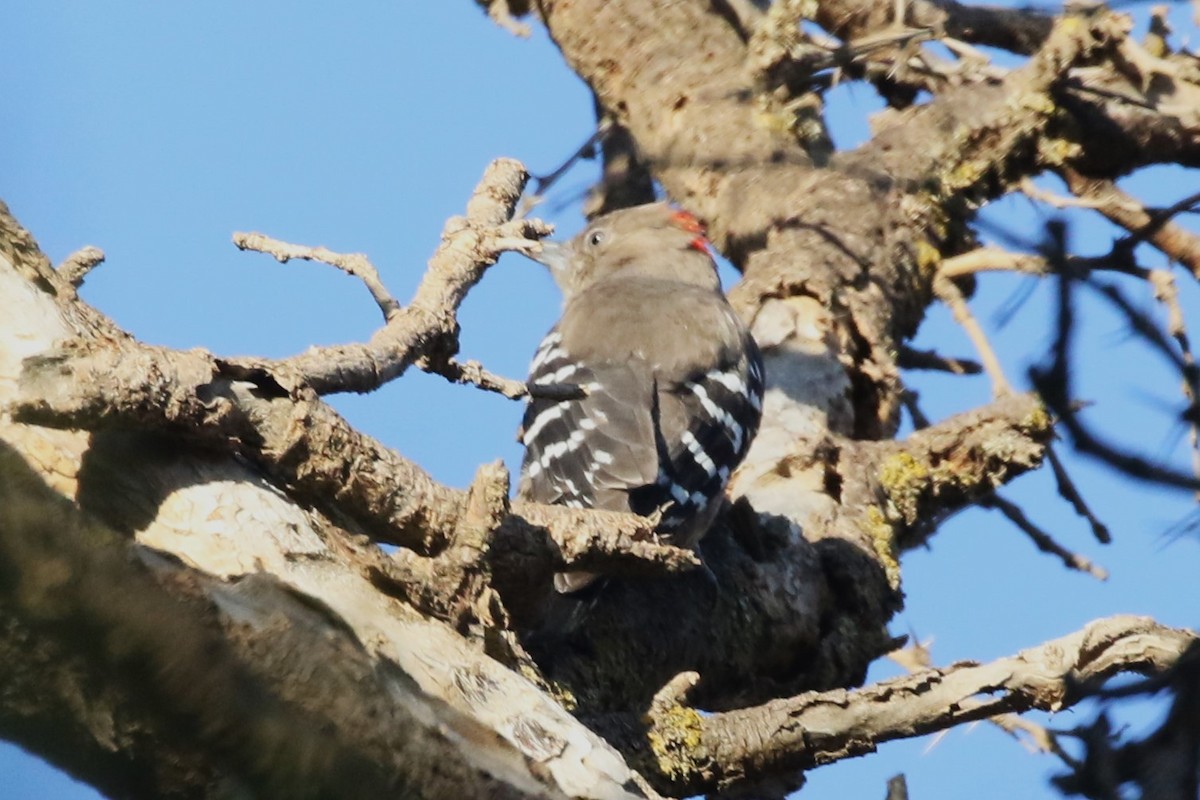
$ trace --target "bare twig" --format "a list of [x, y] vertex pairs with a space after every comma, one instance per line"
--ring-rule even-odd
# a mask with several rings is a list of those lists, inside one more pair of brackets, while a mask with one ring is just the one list
[[[550, 232], [550, 227], [537, 220], [510, 220], [528, 176], [519, 162], [506, 158], [491, 163], [468, 203], [466, 216], [449, 219], [443, 231], [442, 239], [410, 304], [389, 314], [385, 325], [365, 343], [316, 348], [283, 360], [228, 359], [225, 364], [246, 374], [268, 373], [290, 391], [304, 385], [321, 395], [345, 391], [368, 392], [403, 374], [409, 366], [421, 359], [428, 370], [456, 372], [445, 363], [457, 353], [457, 310], [466, 295], [504, 251], [531, 253], [541, 246], [538, 240]], [[308, 251], [302, 247], [298, 253], [286, 253], [291, 257], [307, 257]]]
[[985, 370], [991, 379], [995, 396], [1010, 395], [1013, 391], [986, 335], [970, 311], [963, 293], [953, 281], [942, 274], [934, 278], [934, 292], [950, 309], [955, 319], [962, 327], [975, 346]]
[[1111, 543], [1111, 535], [1106, 525], [1097, 518], [1085, 501], [1070, 476], [1061, 460], [1052, 446], [1047, 446], [1047, 457], [1056, 481], [1057, 490], [1061, 496], [1070, 503], [1078, 515], [1084, 518], [1089, 524], [1096, 539], [1100, 542], [1106, 544]]
[[[1013, 714], [1000, 714], [987, 720], [1035, 751], [1056, 754], [1070, 766], [1075, 763], [1059, 744], [1054, 733], [1043, 726]], [[910, 637], [911, 644], [888, 654], [888, 658], [912, 674], [931, 668], [933, 662], [931, 651], [932, 639], [920, 641], [914, 632]]]
[[452, 358], [436, 364], [422, 357], [415, 364], [424, 371], [440, 375], [455, 383], [471, 385], [483, 390], [500, 394], [510, 399], [519, 399], [525, 397], [558, 401], [576, 399], [586, 396], [588, 392], [583, 385], [564, 383], [529, 383], [499, 376], [487, 370], [478, 361], [470, 360], [464, 363]]
[[1182, 264], [1200, 280], [1200, 236], [1190, 232], [1170, 221], [1174, 215], [1196, 204], [1200, 196], [1192, 195], [1164, 210], [1152, 212], [1110, 180], [1086, 177], [1069, 168], [1061, 171], [1062, 176], [1076, 196], [1092, 204], [1094, 208], [1110, 220], [1131, 233], [1125, 241], [1128, 247], [1141, 241], [1147, 241], [1172, 259]]
[[[1200, 479], [1153, 462], [1099, 436], [1080, 420], [1072, 398], [1069, 356], [1074, 335], [1074, 313], [1073, 285], [1076, 278], [1071, 272], [1060, 267], [1057, 322], [1058, 330], [1050, 349], [1048, 363], [1029, 369], [1029, 378], [1050, 410], [1058, 415], [1062, 429], [1067, 433], [1078, 451], [1092, 456], [1130, 476], [1152, 483], [1195, 491], [1200, 490]], [[1145, 336], [1146, 340], [1181, 370], [1184, 363], [1155, 325], [1129, 304], [1114, 286], [1096, 287], [1098, 291], [1126, 315], [1133, 327]], [[1062, 224], [1050, 225], [1050, 242], [1047, 247], [1049, 259], [1056, 264], [1066, 263], [1063, 257], [1065, 235]]]
[[995, 495], [979, 502], [981, 506], [994, 508], [999, 511], [1031, 539], [1040, 551], [1057, 556], [1066, 567], [1089, 574], [1101, 581], [1108, 579], [1108, 571], [1084, 556], [1073, 552], [1061, 545], [1047, 532], [1032, 522], [1018, 505], [999, 496]]
[[922, 430], [930, 427], [932, 423], [928, 417], [921, 409], [919, 403], [919, 393], [908, 387], [902, 392], [901, 401], [906, 409], [909, 413], [915, 430]]
[[993, 247], [981, 247], [943, 260], [939, 268], [939, 275], [951, 279], [962, 277], [988, 271], [1008, 271], [1025, 274], [1041, 276], [1047, 274], [1048, 267], [1044, 258], [1030, 253], [1016, 253]]
[[1062, 747], [1058, 734], [1044, 726], [1014, 714], [1004, 714], [989, 718], [990, 722], [1016, 739], [1033, 752], [1055, 755], [1070, 767], [1077, 765], [1078, 761]]
[[899, 350], [898, 357], [898, 365], [903, 369], [942, 371], [957, 375], [975, 375], [983, 371], [983, 367], [977, 362], [967, 359], [944, 356], [932, 350], [920, 350], [907, 345], [902, 345]]
[[498, 393], [510, 399], [520, 399], [528, 394], [526, 383], [494, 374], [484, 368], [480, 362], [473, 360], [462, 362], [455, 359], [448, 359], [435, 365], [422, 357], [415, 364], [425, 371], [438, 374], [455, 383], [473, 385], [483, 390]]
[[[1178, 347], [1178, 352], [1170, 346], [1154, 324], [1125, 301], [1114, 286], [1100, 289], [1108, 299], [1118, 306], [1146, 341], [1165, 354], [1180, 371], [1189, 411], [1185, 416], [1189, 424], [1192, 447], [1193, 473], [1200, 480], [1200, 414], [1195, 413], [1196, 397], [1200, 396], [1200, 371], [1192, 354], [1173, 278], [1168, 271], [1141, 268], [1133, 260], [1133, 235], [1115, 243], [1107, 255], [1089, 258], [1061, 255], [1054, 260], [1042, 255], [1015, 253], [992, 247], [979, 248], [944, 260], [939, 270], [939, 277], [954, 278], [992, 270], [1005, 270], [1039, 276], [1055, 274], [1054, 263], [1060, 264], [1077, 279], [1096, 271], [1111, 271], [1143, 279], [1151, 283], [1157, 299], [1167, 308], [1169, 332]], [[1069, 482], [1058, 476], [1060, 464], [1053, 459], [1061, 493], [1091, 525], [1098, 539], [1107, 541], [1108, 531], [1086, 508]], [[1119, 207], [1128, 211], [1133, 200], [1117, 198], [1102, 206], [1089, 202], [1090, 206], [1112, 210]], [[1196, 197], [1189, 197], [1167, 209], [1173, 214], [1195, 203]], [[970, 336], [971, 328], [964, 324]]]
[[582, 159], [593, 156], [597, 143], [601, 143], [613, 128], [613, 123], [610, 117], [601, 115], [598, 120], [596, 129], [581, 146], [553, 171], [544, 176], [533, 176], [535, 185], [532, 192], [527, 194], [513, 218], [517, 219], [523, 218], [543, 201], [546, 192], [550, 189]]
[[1019, 184], [1020, 191], [1033, 200], [1037, 200], [1057, 209], [1076, 208], [1099, 209], [1105, 205], [1098, 200], [1089, 198], [1062, 196], [1050, 191], [1041, 189], [1035, 185], [1032, 179], [1028, 177], [1023, 177]]
[[60, 275], [72, 285], [77, 288], [81, 286], [87, 274], [105, 260], [105, 255], [101, 249], [90, 245], [74, 252], [65, 258], [56, 268]]
[[1154, 289], [1155, 296], [1167, 310], [1167, 330], [1178, 345], [1182, 361], [1181, 371], [1182, 377], [1181, 386], [1190, 411], [1185, 416], [1188, 421], [1192, 450], [1193, 473], [1200, 480], [1200, 415], [1197, 410], [1200, 399], [1200, 371], [1190, 347], [1190, 343], [1174, 277], [1171, 273], [1165, 270], [1151, 270], [1149, 279]]
[[296, 259], [325, 263], [359, 279], [369, 291], [383, 315], [385, 322], [392, 318], [400, 309], [400, 305], [385, 287], [377, 270], [364, 253], [338, 253], [323, 247], [310, 247], [287, 243], [259, 233], [234, 232], [232, 239], [237, 249], [263, 253], [271, 256], [281, 263]]

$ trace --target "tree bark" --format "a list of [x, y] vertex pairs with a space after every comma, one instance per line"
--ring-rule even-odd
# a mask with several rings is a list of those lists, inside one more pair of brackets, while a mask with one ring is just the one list
[[[232, 359], [141, 345], [79, 299], [74, 288], [97, 259], [86, 253], [55, 271], [7, 209], [0, 209], [0, 687], [0, 731], [113, 796], [337, 796], [351, 780], [366, 791], [432, 797], [648, 797], [729, 791], [787, 792], [811, 766], [869, 751], [879, 743], [1005, 712], [1070, 706], [1076, 679], [1169, 669], [1195, 637], [1145, 620], [1117, 617], [989, 665], [955, 665], [856, 690], [871, 662], [897, 645], [886, 626], [903, 603], [901, 553], [926, 541], [948, 513], [993, 499], [995, 488], [1042, 463], [1055, 421], [1035, 397], [1012, 393], [999, 375], [995, 402], [896, 440], [904, 389], [897, 357], [935, 296], [961, 304], [970, 282], [973, 210], [1045, 169], [1076, 176], [1080, 190], [1149, 162], [1196, 163], [1200, 148], [1187, 105], [1200, 80], [1177, 63], [1136, 49], [1124, 18], [1103, 10], [1062, 19], [934, 1], [910, 4], [906, 21], [1030, 56], [1019, 69], [956, 76], [892, 69], [904, 48], [874, 50], [846, 66], [889, 87], [934, 92], [930, 103], [890, 111], [867, 146], [832, 154], [798, 27], [800, 6], [633, 0], [543, 0], [535, 5], [569, 66], [587, 81], [620, 134], [604, 147], [615, 162], [597, 204], [646, 193], [646, 173], [699, 218], [745, 276], [732, 295], [763, 348], [769, 377], [763, 428], [732, 485], [729, 509], [695, 555], [659, 543], [643, 518], [510, 502], [504, 467], [485, 464], [468, 492], [441, 487], [416, 465], [351, 427], [321, 399], [334, 391], [368, 391], [416, 366], [513, 396], [525, 388], [457, 360], [458, 305], [503, 250], [535, 251], [547, 227], [511, 218], [527, 177], [519, 163], [493, 163], [461, 217], [450, 220], [413, 301], [399, 305], [363, 261], [240, 235], [238, 245], [286, 258], [320, 258], [363, 279], [385, 318], [370, 342], [314, 350], [287, 360]], [[858, 41], [891, 24], [872, 3], [821, 2], [815, 18], [832, 34]], [[567, 567], [610, 574], [605, 590], [586, 603], [552, 594], [549, 576]], [[1176, 228], [1159, 228], [1151, 242], [1178, 250], [1191, 245]], [[492, 2], [493, 17], [510, 20], [523, 4]]]

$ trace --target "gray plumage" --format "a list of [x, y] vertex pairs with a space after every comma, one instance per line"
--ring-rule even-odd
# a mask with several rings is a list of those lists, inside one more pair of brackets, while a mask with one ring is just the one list
[[[699, 223], [690, 215], [660, 203], [618, 211], [596, 220], [567, 244], [545, 243], [539, 260], [549, 266], [565, 297], [562, 318], [543, 340], [530, 367], [531, 384], [568, 384], [582, 387], [585, 396], [567, 400], [533, 399], [526, 408], [522, 437], [526, 447], [519, 488], [521, 497], [545, 503], [648, 514], [661, 511], [658, 532], [677, 546], [694, 547], [718, 513], [729, 476], [745, 454], [759, 424], [763, 386], [762, 361], [752, 338], [724, 297]], [[580, 590], [595, 578], [584, 572], [556, 575], [556, 588], [562, 592]]]

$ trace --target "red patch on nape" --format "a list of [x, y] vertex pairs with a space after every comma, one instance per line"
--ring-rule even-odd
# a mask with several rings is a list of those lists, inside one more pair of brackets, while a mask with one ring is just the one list
[[703, 235], [705, 232], [705, 227], [702, 222], [689, 212], [684, 210], [676, 210], [671, 215], [671, 219], [673, 224], [681, 229], [686, 231]]
[[673, 225], [687, 232], [697, 234], [689, 243], [690, 248], [710, 255], [709, 243], [705, 236], [705, 227], [703, 223], [688, 211], [682, 210], [676, 210], [671, 215], [671, 221]]

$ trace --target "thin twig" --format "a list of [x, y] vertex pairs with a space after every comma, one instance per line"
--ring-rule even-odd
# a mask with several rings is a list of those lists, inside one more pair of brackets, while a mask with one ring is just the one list
[[1011, 394], [1013, 390], [1003, 371], [1000, 363], [984, 332], [970, 311], [962, 292], [952, 280], [940, 274], [934, 280], [934, 291], [938, 298], [949, 307], [955, 319], [962, 327], [975, 346], [986, 372], [992, 380], [994, 396]]
[[1060, 496], [1070, 503], [1078, 515], [1087, 520], [1096, 539], [1100, 542], [1106, 544], [1111, 543], [1111, 535], [1107, 526], [1096, 517], [1084, 500], [1053, 447], [1047, 446], [1047, 458], [1056, 481], [1057, 489]]
[[400, 310], [400, 305], [384, 286], [377, 270], [364, 253], [338, 253], [323, 247], [308, 247], [284, 242], [260, 233], [235, 232], [232, 238], [234, 243], [240, 250], [264, 253], [271, 256], [281, 263], [296, 259], [320, 262], [330, 265], [360, 280], [371, 294], [382, 313], [386, 322]]
[[1200, 393], [1200, 371], [1190, 347], [1190, 342], [1178, 296], [1178, 291], [1173, 275], [1165, 270], [1151, 270], [1149, 279], [1154, 289], [1155, 297], [1167, 309], [1167, 329], [1178, 345], [1182, 359], [1182, 390], [1189, 409], [1188, 418], [1192, 453], [1193, 473], [1200, 479], [1200, 415], [1197, 410]]
[[[397, 307], [379, 281], [368, 261], [334, 265], [362, 278], [364, 273], [378, 284], [372, 291], [387, 321], [367, 342], [310, 348], [303, 353], [277, 361], [240, 358], [223, 360], [226, 369], [245, 374], [269, 373], [289, 392], [303, 385], [322, 395], [338, 392], [368, 392], [403, 374], [409, 366], [424, 358], [427, 365], [442, 367], [458, 352], [458, 309], [467, 293], [504, 252], [535, 253], [541, 248], [540, 239], [550, 233], [552, 227], [536, 219], [510, 219], [528, 177], [521, 163], [508, 159], [498, 159], [489, 166], [467, 205], [466, 215], [449, 218], [444, 226], [440, 242], [409, 305]], [[251, 244], [280, 258], [320, 258], [330, 264], [341, 259], [321, 249], [277, 247], [269, 240], [239, 239], [240, 244]]]
[[909, 413], [911, 419], [913, 424], [914, 430], [922, 430], [930, 427], [932, 423], [928, 417], [921, 409], [919, 405], [919, 394], [914, 390], [910, 388], [905, 388], [901, 395], [901, 402]]
[[1118, 187], [1111, 180], [1086, 177], [1070, 169], [1065, 169], [1060, 172], [1070, 189], [1076, 196], [1095, 204], [1095, 210], [1130, 233], [1120, 244], [1130, 249], [1142, 241], [1148, 242], [1172, 259], [1184, 265], [1195, 277], [1200, 278], [1200, 235], [1188, 231], [1170, 220], [1173, 216], [1194, 206], [1200, 199], [1200, 193], [1191, 195], [1164, 209], [1153, 211], [1148, 210], [1136, 199]]
[[938, 271], [940, 276], [950, 279], [954, 279], [987, 271], [1006, 271], [1041, 276], [1048, 274], [1048, 266], [1045, 259], [1034, 254], [1013, 252], [994, 247], [982, 247], [943, 260]]
[[454, 383], [472, 385], [486, 391], [498, 393], [510, 399], [518, 399], [526, 396], [527, 391], [525, 382], [499, 376], [487, 370], [480, 362], [473, 360], [462, 362], [452, 358], [436, 363], [426, 356], [414, 362], [416, 366], [424, 371], [439, 375]]
[[938, 371], [959, 375], [973, 375], [981, 373], [983, 369], [982, 365], [977, 362], [967, 359], [944, 356], [933, 350], [923, 350], [911, 347], [903, 344], [898, 351], [898, 365], [903, 369]]
[[534, 182], [534, 188], [522, 201], [520, 208], [514, 216], [514, 219], [522, 219], [543, 201], [545, 193], [552, 187], [580, 160], [591, 155], [597, 143], [601, 142], [610, 131], [613, 123], [610, 118], [604, 117], [598, 121], [596, 129], [582, 145], [557, 168], [545, 176], [531, 176]]
[[60, 275], [72, 285], [77, 288], [82, 285], [87, 274], [105, 260], [105, 254], [100, 248], [88, 245], [74, 252], [65, 258], [56, 268]]
[[[1032, 751], [1058, 755], [1069, 767], [1076, 763], [1060, 745], [1055, 733], [1041, 725], [1025, 719], [1015, 714], [1007, 713], [991, 717], [987, 720], [1012, 736]], [[915, 632], [910, 632], [910, 645], [888, 652], [887, 658], [903, 668], [911, 674], [923, 671], [931, 667], [933, 663], [931, 648], [934, 639], [920, 640]], [[1025, 733], [1027, 738], [1021, 738], [1020, 733]]]
[[424, 371], [444, 377], [454, 383], [472, 385], [483, 390], [500, 394], [510, 399], [518, 399], [526, 397], [559, 401], [576, 399], [586, 396], [587, 392], [582, 385], [557, 383], [551, 384], [532, 384], [498, 375], [487, 370], [480, 362], [473, 360], [462, 362], [452, 358], [438, 363], [425, 357], [415, 362], [417, 366]]
[[1036, 753], [1052, 754], [1058, 757], [1068, 766], [1074, 768], [1080, 763], [1062, 747], [1057, 733], [1041, 725], [1014, 714], [1004, 714], [989, 718], [989, 721], [1010, 735], [1028, 749]]
[[1058, 543], [1045, 531], [1029, 520], [1022, 509], [1017, 505], [997, 495], [994, 495], [979, 502], [981, 506], [993, 508], [999, 511], [1031, 539], [1039, 550], [1057, 556], [1066, 567], [1089, 574], [1101, 581], [1107, 580], [1109, 575], [1108, 571], [1084, 556], [1073, 552]]
[[1031, 199], [1045, 203], [1056, 209], [1081, 208], [1096, 210], [1104, 207], [1104, 203], [1093, 198], [1079, 197], [1068, 197], [1037, 187], [1029, 177], [1023, 177], [1019, 184], [1020, 191]]

